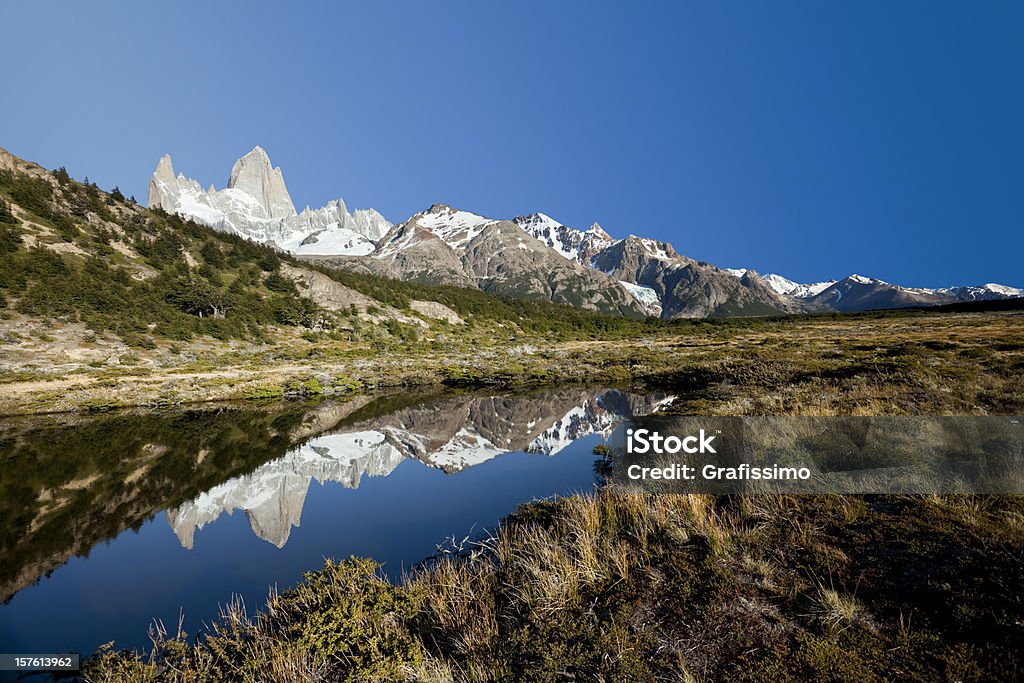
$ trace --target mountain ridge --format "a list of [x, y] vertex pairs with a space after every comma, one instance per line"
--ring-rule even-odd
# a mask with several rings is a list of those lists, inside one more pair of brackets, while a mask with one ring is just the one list
[[937, 289], [910, 288], [856, 275], [815, 283], [799, 283], [772, 272], [763, 276], [747, 268], [725, 269], [679, 254], [670, 243], [631, 234], [616, 240], [596, 222], [586, 231], [564, 225], [545, 213], [524, 214], [509, 220], [491, 218], [438, 203], [396, 225], [371, 208], [350, 213], [340, 198], [319, 209], [296, 213], [279, 167], [273, 167], [265, 150], [258, 146], [235, 162], [226, 188], [203, 190], [197, 182], [174, 172], [169, 154], [161, 158], [150, 182], [149, 205], [187, 216], [216, 229], [227, 230], [331, 266], [391, 278], [467, 287], [514, 297], [539, 298], [605, 312], [675, 318], [860, 310], [939, 304], [1024, 296], [1024, 290], [1003, 285], [953, 286]]

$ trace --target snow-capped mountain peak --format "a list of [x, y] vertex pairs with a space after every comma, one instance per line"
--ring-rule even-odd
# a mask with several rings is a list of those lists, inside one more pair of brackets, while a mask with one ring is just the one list
[[[796, 282], [785, 277], [774, 273], [768, 273], [760, 277], [778, 294], [802, 299], [813, 297], [837, 282], [835, 279], [821, 282], [804, 284]], [[736, 277], [740, 278], [750, 271], [745, 268], [730, 268], [725, 271]]]
[[149, 206], [181, 215], [218, 230], [233, 233], [300, 254], [330, 254], [365, 255], [373, 251], [376, 242], [391, 228], [391, 224], [375, 210], [358, 210], [350, 215], [343, 201], [335, 200], [316, 210], [305, 209], [297, 215], [279, 167], [273, 167], [265, 150], [257, 146], [233, 164], [226, 189], [217, 190], [212, 184], [205, 191], [198, 182], [181, 174], [175, 176], [170, 154], [161, 158], [151, 179], [149, 189]]
[[266, 218], [284, 218], [296, 215], [295, 208], [285, 185], [281, 168], [273, 167], [267, 154], [264, 149], [256, 145], [254, 149], [236, 161], [231, 170], [227, 187], [229, 189], [236, 189], [258, 201], [262, 208]]
[[543, 213], [535, 213], [515, 218], [514, 222], [523, 230], [557, 252], [565, 258], [589, 267], [592, 256], [615, 241], [595, 222], [588, 230], [582, 231], [565, 225]]
[[455, 209], [446, 205], [435, 204], [427, 211], [417, 215], [413, 220], [418, 227], [425, 228], [432, 232], [443, 241], [454, 249], [463, 249], [482, 231], [484, 227], [494, 221], [474, 213]]
[[609, 242], [610, 243], [614, 241], [611, 235], [604, 230], [596, 221], [585, 231], [585, 234], [591, 235], [596, 239]]

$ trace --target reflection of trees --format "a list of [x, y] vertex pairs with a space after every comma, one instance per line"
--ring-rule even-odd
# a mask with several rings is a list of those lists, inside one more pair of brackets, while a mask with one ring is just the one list
[[135, 412], [85, 419], [70, 417], [56, 424], [36, 419], [9, 421], [0, 426], [0, 441], [4, 455], [0, 464], [0, 598], [5, 599], [76, 554], [87, 554], [92, 546], [129, 528], [138, 528], [162, 508], [183, 502], [226, 479], [252, 470], [264, 461], [280, 456], [291, 444], [288, 433], [300, 423], [306, 408], [293, 403], [260, 410], [225, 408], [154, 413]]

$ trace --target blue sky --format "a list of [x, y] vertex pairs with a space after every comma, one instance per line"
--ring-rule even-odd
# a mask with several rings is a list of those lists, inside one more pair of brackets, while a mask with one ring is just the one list
[[396, 222], [438, 201], [497, 218], [542, 210], [568, 225], [584, 227], [597, 220], [617, 238], [633, 233], [671, 241], [681, 253], [723, 266], [747, 266], [808, 282], [856, 272], [915, 286], [999, 282], [1024, 287], [1024, 182], [1023, 5], [1019, 3], [825, 2], [644, 3], [641, 9], [596, 3], [382, 2], [350, 3], [3, 3], [0, 7], [0, 55], [5, 65], [0, 94], [0, 145], [23, 157], [143, 198], [158, 156], [170, 151], [178, 171], [222, 188], [234, 160], [259, 143], [282, 168], [295, 204], [317, 207], [339, 195], [352, 207], [374, 207]]

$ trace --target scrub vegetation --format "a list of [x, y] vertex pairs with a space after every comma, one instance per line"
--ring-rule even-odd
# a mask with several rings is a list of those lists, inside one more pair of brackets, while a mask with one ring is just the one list
[[463, 680], [749, 681], [1018, 680], [1022, 674], [1024, 606], [1018, 592], [1024, 577], [1024, 502], [1019, 498], [964, 498], [789, 496], [620, 495], [606, 489], [592, 494], [522, 506], [491, 535], [457, 553], [434, 557], [396, 586], [381, 578], [371, 560], [352, 558], [309, 573], [299, 587], [270, 597], [264, 610], [253, 617], [233, 603], [201, 640], [156, 628], [151, 653], [101, 652], [86, 668], [88, 681], [208, 681]]

